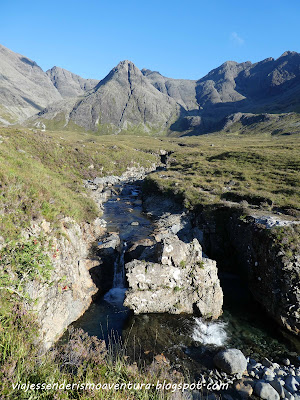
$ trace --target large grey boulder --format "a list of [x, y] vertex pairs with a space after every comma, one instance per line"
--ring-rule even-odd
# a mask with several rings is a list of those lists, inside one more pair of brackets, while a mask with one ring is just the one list
[[157, 253], [157, 262], [149, 262], [141, 260], [133, 260], [125, 265], [127, 280], [129, 285], [129, 289], [126, 293], [124, 305], [132, 309], [136, 314], [145, 313], [160, 313], [167, 312], [175, 314], [186, 313], [192, 313], [196, 310], [202, 316], [208, 318], [217, 318], [222, 314], [223, 294], [218, 277], [216, 263], [215, 261], [202, 256], [202, 251], [199, 243], [196, 238], [189, 244], [184, 243], [175, 236], [164, 240], [164, 242], [158, 244]]
[[268, 383], [263, 382], [259, 381], [260, 382], [257, 382], [254, 388], [255, 394], [261, 398], [261, 399], [270, 400], [278, 400], [281, 398], [280, 397], [277, 391]]
[[240, 374], [244, 372], [247, 368], [247, 361], [244, 355], [240, 350], [236, 349], [228, 349], [219, 352], [215, 355], [214, 360], [215, 365], [223, 371], [230, 374]]
[[161, 242], [157, 244], [158, 262], [164, 265], [174, 266], [178, 267], [182, 266], [190, 265], [202, 262], [202, 249], [197, 239], [195, 239], [189, 243], [182, 242], [177, 236], [165, 237]]

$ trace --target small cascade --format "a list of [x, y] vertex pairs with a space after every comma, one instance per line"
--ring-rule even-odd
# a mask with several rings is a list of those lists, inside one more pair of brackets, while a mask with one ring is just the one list
[[114, 273], [113, 284], [112, 288], [124, 288], [125, 284], [125, 275], [124, 260], [124, 256], [126, 248], [126, 242], [122, 242], [121, 245], [119, 256], [116, 260], [114, 264]]
[[194, 341], [202, 343], [204, 345], [214, 345], [218, 347], [225, 345], [228, 338], [225, 328], [226, 328], [226, 323], [222, 322], [210, 322], [204, 321], [200, 318], [194, 318], [195, 323], [193, 328], [192, 337]]
[[114, 272], [113, 285], [111, 289], [104, 295], [104, 300], [114, 305], [122, 305], [124, 301], [126, 289], [125, 286], [125, 275], [124, 256], [126, 249], [126, 242], [122, 242], [120, 248], [119, 257], [115, 260], [114, 267]]

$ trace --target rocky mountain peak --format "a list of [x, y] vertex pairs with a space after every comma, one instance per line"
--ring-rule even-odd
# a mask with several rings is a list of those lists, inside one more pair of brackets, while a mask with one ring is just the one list
[[285, 57], [291, 57], [297, 55], [295, 56], [300, 56], [298, 55], [300, 54], [294, 51], [285, 51], [279, 58], [279, 59]]
[[116, 68], [119, 69], [125, 68], [126, 69], [132, 68], [136, 68], [135, 64], [129, 60], [122, 60], [124, 61], [120, 61]]
[[111, 76], [123, 74], [129, 74], [127, 73], [138, 75], [142, 75], [141, 71], [136, 67], [134, 63], [128, 60], [124, 60], [120, 62], [119, 63], [116, 67], [112, 69], [108, 76], [111, 75]]
[[45, 73], [35, 62], [0, 45], [0, 123], [8, 124], [21, 121], [33, 115], [44, 122], [55, 118], [62, 129], [72, 122], [83, 128], [104, 133], [115, 133], [122, 130], [127, 131], [165, 132], [170, 131], [192, 131], [196, 133], [208, 132], [216, 128], [226, 116], [239, 112], [244, 113], [275, 113], [295, 111], [299, 110], [300, 76], [300, 54], [293, 51], [286, 51], [277, 59], [269, 58], [253, 64], [249, 61], [241, 63], [228, 60], [199, 80], [174, 79], [163, 76], [159, 72], [146, 69], [140, 70], [131, 60], [122, 60], [103, 80], [86, 79], [58, 66], [53, 67]]
[[153, 75], [155, 75], [163, 77], [162, 73], [161, 75], [160, 72], [156, 71], [153, 71], [149, 69], [143, 68], [141, 71], [144, 76]]
[[48, 75], [56, 89], [57, 89], [63, 98], [69, 98], [81, 96], [93, 88], [98, 84], [99, 80], [89, 79], [85, 79], [67, 70], [60, 67], [55, 66], [46, 72], [47, 76]]

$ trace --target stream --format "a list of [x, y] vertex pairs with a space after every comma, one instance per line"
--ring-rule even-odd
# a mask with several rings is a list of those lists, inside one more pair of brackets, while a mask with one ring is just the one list
[[150, 238], [155, 227], [153, 223], [142, 211], [142, 205], [139, 186], [134, 183], [128, 183], [121, 187], [116, 187], [122, 192], [112, 195], [104, 205], [104, 213], [102, 218], [107, 222], [107, 232], [119, 232], [121, 242], [120, 255], [113, 266], [114, 270], [113, 287], [103, 296], [95, 301], [80, 319], [74, 322], [73, 326], [105, 340], [110, 345], [122, 344], [128, 356], [134, 361], [151, 362], [155, 355], [163, 353], [172, 363], [175, 367], [193, 374], [208, 368], [212, 368], [212, 356], [218, 348], [225, 346], [239, 348], [246, 355], [258, 360], [267, 357], [279, 362], [284, 358], [296, 358], [299, 353], [299, 341], [291, 335], [281, 332], [280, 328], [267, 316], [253, 299], [245, 284], [237, 275], [219, 272], [219, 276], [224, 294], [223, 316], [214, 322], [206, 322], [197, 317], [186, 315], [152, 314], [135, 315], [127, 308], [123, 306], [126, 288], [126, 279], [124, 275], [124, 256], [126, 251], [132, 244], [141, 239]]

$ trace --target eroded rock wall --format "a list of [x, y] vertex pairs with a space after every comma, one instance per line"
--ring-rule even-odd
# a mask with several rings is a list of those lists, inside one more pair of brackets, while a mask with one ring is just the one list
[[79, 225], [70, 218], [64, 218], [61, 222], [61, 228], [62, 234], [58, 237], [55, 233], [50, 224], [45, 221], [37, 222], [24, 234], [30, 236], [37, 236], [42, 233], [46, 234], [49, 239], [49, 249], [45, 249], [52, 261], [53, 269], [50, 280], [47, 283], [36, 280], [30, 282], [27, 286], [26, 290], [28, 294], [33, 301], [29, 306], [36, 312], [38, 322], [40, 326], [40, 338], [44, 348], [47, 349], [61, 336], [68, 325], [80, 317], [87, 309], [91, 303], [93, 295], [97, 292], [97, 288], [91, 277], [89, 270], [99, 264], [99, 260], [95, 259], [90, 255], [90, 246], [97, 236], [101, 234], [101, 228], [97, 220], [90, 224]]
[[206, 251], [217, 259], [219, 265], [243, 275], [247, 280], [249, 288], [255, 300], [259, 302], [271, 317], [283, 327], [299, 336], [300, 328], [300, 260], [299, 247], [292, 243], [299, 233], [299, 222], [287, 217], [275, 215], [261, 215], [256, 211], [246, 216], [242, 209], [225, 207], [209, 214], [202, 213], [196, 216], [197, 224], [204, 232], [204, 247]]

